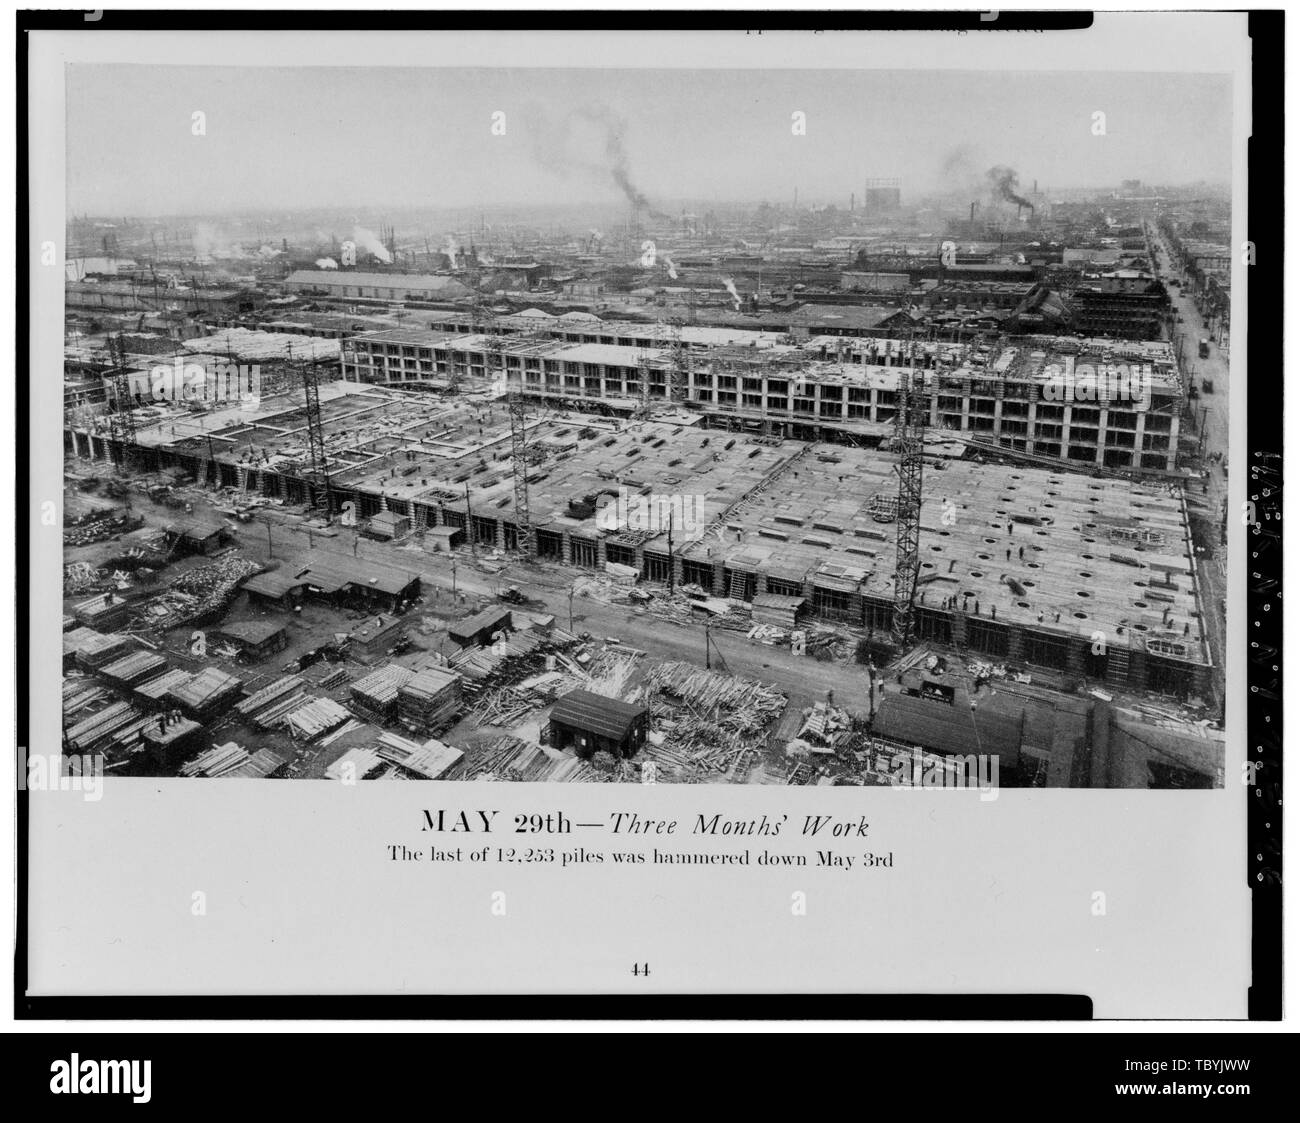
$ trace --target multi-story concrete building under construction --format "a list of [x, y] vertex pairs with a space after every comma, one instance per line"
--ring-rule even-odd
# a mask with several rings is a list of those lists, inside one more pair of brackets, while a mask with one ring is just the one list
[[959, 343], [822, 336], [795, 345], [771, 334], [663, 325], [595, 324], [582, 333], [601, 342], [570, 342], [572, 323], [520, 335], [472, 334], [411, 330], [370, 332], [344, 341], [341, 377], [352, 382], [404, 387], [499, 386], [557, 406], [616, 416], [632, 416], [649, 405], [674, 401], [714, 426], [792, 438], [874, 446], [892, 435], [900, 372], [913, 369], [923, 376], [931, 440], [958, 440], [1044, 462], [1054, 460], [1129, 472], [1172, 472], [1176, 466], [1184, 393], [1170, 348], [1166, 343], [1029, 336]]

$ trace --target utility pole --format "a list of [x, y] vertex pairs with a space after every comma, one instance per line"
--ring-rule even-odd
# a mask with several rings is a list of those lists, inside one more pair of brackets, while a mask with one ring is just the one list
[[710, 633], [711, 621], [706, 620], [705, 627], [705, 668], [711, 670], [710, 643]]
[[574, 590], [571, 584], [568, 591], [569, 632], [572, 633], [574, 628], [573, 609]]

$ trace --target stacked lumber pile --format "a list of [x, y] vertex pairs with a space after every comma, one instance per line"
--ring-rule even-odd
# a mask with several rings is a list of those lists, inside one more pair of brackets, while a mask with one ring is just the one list
[[208, 667], [199, 672], [189, 681], [172, 688], [166, 693], [166, 699], [186, 712], [197, 721], [206, 721], [233, 705], [242, 690], [242, 680], [215, 667]]
[[350, 719], [351, 715], [345, 707], [329, 698], [317, 698], [309, 700], [285, 716], [282, 723], [295, 739], [311, 741], [332, 730]]
[[449, 661], [450, 666], [464, 677], [464, 691], [470, 695], [491, 686], [507, 684], [510, 677], [522, 677], [530, 670], [537, 669], [548, 646], [548, 638], [531, 632], [516, 632], [503, 642], [487, 647], [467, 647], [456, 653]]
[[376, 748], [355, 746], [347, 751], [325, 769], [325, 778], [335, 780], [354, 780], [370, 778], [376, 770], [389, 768], [387, 762], [381, 759]]
[[398, 688], [398, 714], [403, 725], [415, 731], [430, 733], [448, 724], [459, 710], [461, 699], [461, 677], [458, 673], [438, 668], [428, 668], [417, 673]]
[[123, 657], [134, 645], [127, 636], [114, 633], [101, 633], [89, 628], [81, 627], [63, 634], [63, 648], [66, 662], [68, 656], [72, 656], [78, 666], [84, 669], [94, 670]]
[[99, 671], [106, 678], [122, 687], [133, 687], [156, 677], [167, 668], [167, 660], [162, 656], [146, 651], [136, 651], [120, 659], [105, 665]]
[[268, 749], [260, 749], [243, 763], [227, 771], [222, 771], [221, 776], [229, 778], [264, 778], [282, 767], [287, 762], [284, 758]]
[[179, 768], [180, 775], [186, 777], [220, 777], [229, 775], [252, 759], [248, 751], [232, 741], [199, 755]]
[[302, 679], [295, 675], [288, 675], [278, 679], [238, 702], [234, 708], [240, 715], [255, 721], [278, 704], [283, 703], [295, 695], [302, 697]]
[[374, 671], [353, 683], [349, 688], [353, 707], [361, 716], [383, 723], [393, 720], [397, 710], [399, 690], [415, 677], [415, 672], [408, 668], [397, 664], [390, 664]]
[[65, 742], [69, 751], [79, 754], [95, 751], [103, 751], [113, 747], [126, 747], [138, 740], [140, 730], [156, 720], [151, 716], [142, 714], [136, 707], [126, 702], [118, 702], [96, 712], [65, 730]]
[[182, 686], [193, 678], [193, 674], [179, 668], [174, 668], [135, 687], [134, 693], [141, 705], [148, 709], [157, 709], [163, 707], [165, 697], [172, 689]]
[[79, 676], [73, 676], [65, 679], [62, 685], [62, 709], [65, 726], [69, 718], [107, 701], [111, 701], [113, 696], [107, 688], [89, 679]]
[[377, 753], [382, 760], [395, 765], [421, 778], [437, 780], [445, 778], [463, 758], [464, 752], [434, 739], [418, 744], [393, 734], [385, 732], [380, 735]]

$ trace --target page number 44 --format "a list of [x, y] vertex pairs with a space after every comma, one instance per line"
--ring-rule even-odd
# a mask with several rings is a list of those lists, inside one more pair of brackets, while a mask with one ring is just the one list
[[650, 974], [650, 968], [648, 963], [642, 963], [640, 964], [634, 964], [632, 971], [632, 975], [639, 977], [648, 977]]

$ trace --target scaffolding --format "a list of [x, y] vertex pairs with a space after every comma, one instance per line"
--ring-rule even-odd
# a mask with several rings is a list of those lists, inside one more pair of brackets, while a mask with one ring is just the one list
[[310, 362], [302, 362], [298, 368], [304, 389], [309, 469], [306, 478], [309, 488], [309, 502], [314, 506], [323, 506], [328, 513], [331, 509], [330, 485], [319, 396], [319, 376], [315, 365]]
[[899, 375], [899, 406], [895, 420], [896, 430], [894, 440], [899, 480], [897, 516], [897, 544], [893, 625], [893, 638], [899, 647], [910, 646], [915, 636], [914, 604], [920, 567], [919, 544], [923, 480], [923, 460], [925, 421], [924, 378], [915, 372], [913, 342], [908, 340], [908, 365]]
[[131, 398], [129, 373], [126, 369], [126, 353], [121, 334], [108, 340], [109, 351], [114, 371], [111, 377], [112, 399], [108, 415], [111, 454], [117, 471], [125, 475], [132, 467], [133, 454], [138, 450], [138, 441], [133, 404]]

